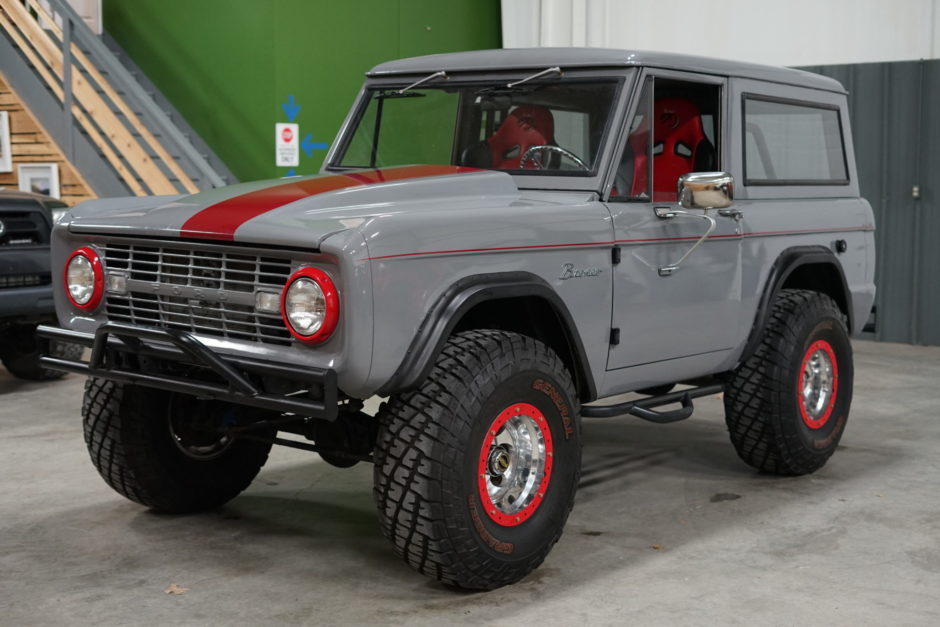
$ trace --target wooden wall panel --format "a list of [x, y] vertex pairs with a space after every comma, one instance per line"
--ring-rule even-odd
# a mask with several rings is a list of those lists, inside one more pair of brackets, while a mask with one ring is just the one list
[[0, 187], [18, 189], [17, 165], [21, 163], [44, 163], [53, 162], [58, 164], [60, 185], [60, 196], [63, 201], [72, 206], [82, 201], [97, 197], [73, 165], [69, 162], [51, 137], [32, 115], [0, 73], [0, 111], [9, 111], [9, 118], [13, 172], [0, 172]]

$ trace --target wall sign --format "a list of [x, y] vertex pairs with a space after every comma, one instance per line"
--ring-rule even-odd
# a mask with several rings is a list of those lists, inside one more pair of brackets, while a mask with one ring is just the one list
[[276, 167], [295, 167], [299, 166], [299, 146], [300, 142], [299, 133], [299, 125], [295, 123], [276, 123], [275, 127]]

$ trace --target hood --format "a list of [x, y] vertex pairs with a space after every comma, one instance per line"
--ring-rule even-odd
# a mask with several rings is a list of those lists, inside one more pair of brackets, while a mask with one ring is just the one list
[[83, 203], [71, 210], [71, 232], [249, 242], [259, 244], [317, 247], [324, 238], [336, 232], [360, 226], [371, 217], [412, 207], [453, 205], [509, 203], [520, 195], [517, 188], [507, 173], [454, 166], [405, 166], [392, 168], [252, 182], [213, 189], [190, 196], [111, 199]]

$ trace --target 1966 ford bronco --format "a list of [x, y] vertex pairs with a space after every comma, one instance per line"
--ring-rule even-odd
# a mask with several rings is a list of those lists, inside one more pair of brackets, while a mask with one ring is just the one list
[[[874, 298], [873, 213], [859, 193], [845, 93], [836, 81], [800, 71], [668, 54], [591, 49], [532, 49], [438, 55], [381, 64], [371, 71], [318, 175], [240, 184], [188, 196], [109, 199], [82, 203], [59, 223], [52, 237], [60, 329], [43, 329], [48, 337], [92, 346], [90, 362], [46, 356], [44, 366], [88, 375], [83, 410], [86, 443], [101, 475], [121, 495], [159, 511], [187, 512], [220, 506], [248, 487], [276, 443], [313, 450], [335, 466], [374, 462], [374, 494], [382, 529], [404, 560], [426, 575], [460, 587], [486, 589], [515, 582], [539, 565], [559, 538], [575, 498], [581, 454], [581, 418], [629, 414], [658, 423], [688, 418], [695, 398], [723, 390], [729, 438], [743, 460], [763, 472], [794, 476], [819, 470], [834, 451], [846, 425], [854, 383], [850, 334], [862, 328]], [[364, 398], [388, 397], [375, 417], [362, 411]], [[601, 399], [633, 391], [635, 401], [615, 403]]]

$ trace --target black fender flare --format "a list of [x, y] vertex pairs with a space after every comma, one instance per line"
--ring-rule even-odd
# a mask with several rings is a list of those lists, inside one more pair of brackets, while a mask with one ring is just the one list
[[573, 361], [574, 376], [582, 401], [595, 400], [596, 388], [579, 332], [567, 307], [558, 294], [540, 277], [529, 272], [515, 271], [511, 272], [473, 275], [461, 279], [444, 291], [431, 307], [419, 327], [401, 363], [392, 376], [376, 393], [380, 396], [387, 396], [416, 387], [429, 375], [434, 363], [457, 324], [470, 309], [485, 301], [516, 297], [537, 296], [548, 302], [562, 327]]
[[851, 331], [854, 318], [850, 294], [842, 266], [835, 254], [827, 247], [819, 245], [788, 247], [777, 257], [768, 274], [748, 339], [738, 363], [744, 362], [755, 352], [761, 339], [761, 334], [768, 320], [774, 300], [788, 277], [799, 267], [810, 264], [823, 264], [833, 266], [838, 275], [845, 305], [849, 331]]

